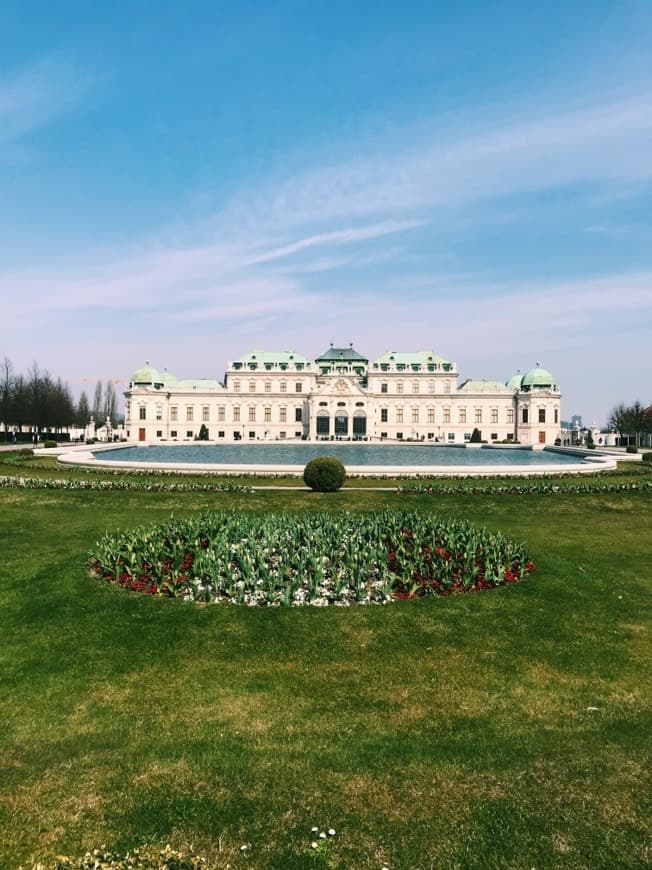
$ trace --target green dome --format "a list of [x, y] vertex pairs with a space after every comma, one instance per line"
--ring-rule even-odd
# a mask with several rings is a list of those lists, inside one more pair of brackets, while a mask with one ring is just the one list
[[511, 376], [505, 384], [506, 387], [511, 390], [516, 390], [520, 388], [523, 377], [519, 369], [515, 374]]
[[552, 374], [548, 371], [541, 368], [537, 367], [528, 371], [522, 378], [521, 383], [521, 388], [538, 389], [551, 389], [556, 388]]
[[159, 371], [148, 364], [138, 370], [131, 376], [130, 381], [135, 385], [160, 384], [164, 384], [164, 378]]

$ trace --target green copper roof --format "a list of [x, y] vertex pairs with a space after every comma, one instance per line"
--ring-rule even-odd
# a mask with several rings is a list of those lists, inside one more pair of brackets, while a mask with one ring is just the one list
[[331, 345], [329, 349], [316, 358], [316, 362], [338, 362], [343, 361], [368, 363], [368, 359], [354, 350], [352, 346], [345, 348], [338, 348]]
[[505, 393], [509, 392], [508, 388], [500, 381], [490, 380], [485, 379], [481, 380], [477, 380], [467, 379], [458, 389], [458, 391], [477, 393]]
[[164, 377], [158, 370], [148, 364], [138, 370], [131, 376], [130, 381], [136, 384], [162, 384], [165, 382]]
[[248, 365], [251, 363], [256, 363], [260, 365], [268, 364], [277, 365], [282, 363], [287, 364], [294, 364], [298, 363], [304, 365], [309, 364], [309, 360], [301, 354], [291, 350], [280, 352], [271, 352], [260, 350], [255, 350], [250, 353], [244, 355], [233, 361]]
[[205, 378], [203, 379], [192, 379], [177, 381], [175, 381], [174, 386], [178, 389], [183, 390], [196, 389], [200, 390], [222, 388], [222, 384], [216, 379], [211, 379]]
[[548, 371], [537, 366], [526, 373], [521, 380], [521, 387], [554, 388], [554, 380], [552, 374]]
[[519, 389], [521, 385], [522, 377], [520, 370], [513, 375], [509, 378], [505, 385], [508, 389], [513, 391]]
[[433, 364], [437, 365], [446, 364], [450, 364], [450, 362], [439, 355], [431, 351], [424, 351], [408, 353], [393, 351], [387, 351], [374, 362], [379, 364], [388, 363], [410, 365], [424, 365]]

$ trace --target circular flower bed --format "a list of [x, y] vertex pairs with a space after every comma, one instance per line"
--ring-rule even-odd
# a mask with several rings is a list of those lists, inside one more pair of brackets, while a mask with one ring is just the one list
[[90, 566], [94, 576], [133, 591], [203, 602], [226, 602], [250, 605], [348, 605], [354, 603], [381, 603], [430, 595], [447, 595], [496, 587], [524, 578], [534, 567], [523, 546], [463, 521], [442, 520], [413, 512], [383, 511], [364, 515], [347, 513], [298, 515], [278, 514], [260, 516], [222, 512], [201, 514], [192, 518], [105, 537], [90, 554]]

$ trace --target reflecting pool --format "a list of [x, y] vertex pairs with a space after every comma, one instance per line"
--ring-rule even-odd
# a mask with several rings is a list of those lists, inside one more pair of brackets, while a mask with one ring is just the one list
[[485, 449], [423, 444], [388, 445], [384, 444], [304, 443], [274, 443], [260, 444], [198, 444], [129, 446], [93, 452], [94, 458], [119, 463], [148, 463], [176, 465], [184, 464], [254, 466], [295, 466], [302, 469], [312, 457], [325, 455], [337, 457], [346, 467], [417, 467], [482, 466], [508, 469], [517, 466], [558, 466], [562, 471], [564, 466], [576, 465], [583, 460], [581, 456], [564, 454], [546, 450], [534, 450], [526, 448]]

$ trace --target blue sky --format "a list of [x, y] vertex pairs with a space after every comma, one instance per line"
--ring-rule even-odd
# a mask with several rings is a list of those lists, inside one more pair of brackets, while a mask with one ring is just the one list
[[552, 371], [564, 394], [563, 417], [577, 412], [600, 425], [620, 400], [652, 403], [652, 2], [563, 2], [261, 2], [4, 2], [0, 8], [0, 352], [25, 372], [33, 361], [68, 380], [75, 393], [106, 377], [125, 378], [147, 360], [182, 377], [222, 377], [227, 361], [255, 348], [297, 350], [313, 358], [330, 344], [349, 344], [373, 359], [385, 351], [431, 349], [456, 362], [462, 377], [504, 379], [539, 362]]

